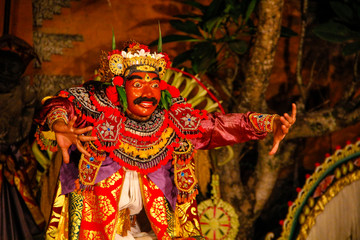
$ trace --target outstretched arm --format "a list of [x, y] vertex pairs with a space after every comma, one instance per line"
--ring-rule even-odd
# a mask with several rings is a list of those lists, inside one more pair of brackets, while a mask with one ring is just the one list
[[69, 147], [73, 144], [76, 145], [77, 149], [82, 153], [89, 157], [90, 155], [83, 146], [81, 142], [91, 141], [95, 141], [97, 138], [94, 136], [84, 136], [83, 134], [92, 130], [94, 127], [90, 126], [83, 128], [74, 128], [74, 124], [77, 118], [75, 115], [67, 124], [63, 119], [56, 120], [52, 126], [52, 130], [55, 132], [56, 140], [62, 152], [63, 158], [64, 163], [69, 163], [69, 159], [70, 159], [68, 151]]
[[290, 127], [295, 123], [296, 119], [296, 106], [293, 102], [292, 107], [292, 112], [290, 117], [290, 115], [286, 113], [282, 116], [278, 116], [274, 118], [273, 132], [274, 138], [273, 142], [273, 146], [269, 154], [272, 155], [276, 153], [278, 149], [279, 145], [279, 144], [284, 138], [289, 131]]

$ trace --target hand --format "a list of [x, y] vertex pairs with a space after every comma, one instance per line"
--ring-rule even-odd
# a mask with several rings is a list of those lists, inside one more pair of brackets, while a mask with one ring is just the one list
[[71, 145], [75, 144], [78, 150], [90, 158], [90, 154], [86, 151], [81, 142], [91, 141], [95, 141], [97, 138], [94, 136], [87, 136], [81, 135], [92, 130], [94, 127], [90, 126], [83, 128], [76, 128], [73, 126], [77, 118], [78, 117], [74, 117], [74, 118], [70, 120], [67, 125], [64, 120], [61, 119], [54, 122], [52, 126], [53, 131], [55, 132], [56, 140], [62, 152], [63, 158], [64, 163], [69, 163], [70, 156], [69, 155], [68, 150]]
[[273, 133], [274, 137], [273, 142], [273, 146], [270, 152], [269, 151], [269, 155], [271, 155], [275, 154], [278, 149], [279, 145], [281, 141], [289, 131], [289, 128], [295, 123], [296, 119], [296, 106], [293, 102], [292, 107], [292, 112], [290, 117], [286, 112], [283, 116], [277, 116], [274, 120]]

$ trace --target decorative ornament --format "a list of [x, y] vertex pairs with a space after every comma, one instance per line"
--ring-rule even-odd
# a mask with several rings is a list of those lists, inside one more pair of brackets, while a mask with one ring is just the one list
[[112, 54], [109, 60], [109, 67], [113, 74], [116, 75], [123, 75], [124, 71], [124, 61], [123, 57], [119, 54]]
[[331, 203], [331, 200], [337, 196], [344, 188], [355, 182], [360, 180], [360, 139], [353, 144], [349, 143], [343, 148], [339, 147], [335, 148], [338, 149], [331, 155], [326, 153], [324, 162], [316, 167], [314, 173], [308, 176], [303, 187], [297, 190], [298, 194], [296, 198], [289, 207], [287, 215], [282, 225], [282, 233], [278, 240], [299, 239], [307, 239], [310, 233], [312, 228], [316, 226], [315, 223], [318, 225], [317, 218], [320, 214], [324, 214], [327, 204]]
[[198, 209], [202, 233], [207, 239], [212, 240], [230, 240], [235, 239], [238, 231], [239, 226], [238, 217], [236, 213], [234, 208], [228, 203], [220, 199], [219, 182], [219, 175], [213, 173], [212, 178], [212, 195], [211, 199], [206, 200], [202, 202], [198, 205]]
[[130, 44], [126, 51], [112, 50], [108, 55], [109, 63], [109, 67], [111, 71], [114, 75], [118, 75], [125, 76], [129, 74], [133, 71], [154, 71], [158, 73], [161, 79], [165, 73], [167, 68], [171, 65], [171, 63], [167, 55], [162, 53], [150, 53], [149, 47], [135, 42]]

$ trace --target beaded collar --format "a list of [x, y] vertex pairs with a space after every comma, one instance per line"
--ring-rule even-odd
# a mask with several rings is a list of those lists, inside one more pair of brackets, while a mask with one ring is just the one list
[[194, 110], [190, 104], [186, 104], [184, 99], [181, 97], [173, 99], [173, 104], [169, 110], [160, 109], [156, 109], [147, 121], [140, 122], [132, 119], [123, 114], [120, 107], [113, 104], [106, 94], [106, 90], [94, 90], [94, 88], [76, 87], [60, 92], [59, 95], [67, 98], [74, 103], [75, 110], [82, 119], [92, 124], [94, 128], [91, 134], [99, 139], [86, 145], [85, 146], [92, 156], [93, 161], [103, 161], [107, 155], [121, 165], [131, 170], [135, 170], [141, 173], [147, 173], [152, 172], [164, 165], [171, 159], [175, 149], [179, 148], [179, 143], [183, 139], [188, 139], [201, 136], [201, 132], [200, 121], [206, 117], [205, 111]]

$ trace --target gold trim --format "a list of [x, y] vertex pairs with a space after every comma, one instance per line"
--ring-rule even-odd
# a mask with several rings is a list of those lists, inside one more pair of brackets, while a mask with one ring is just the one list
[[131, 155], [134, 157], [139, 155], [139, 158], [146, 159], [150, 156], [155, 155], [160, 152], [161, 149], [166, 145], [174, 130], [171, 128], [166, 128], [162, 134], [161, 134], [159, 142], [156, 144], [143, 149], [138, 148], [129, 144], [125, 143], [121, 141], [119, 145], [119, 149], [120, 147], [126, 154]]
[[[343, 149], [336, 150], [334, 154], [330, 156], [325, 159], [324, 163], [317, 167], [314, 172], [306, 181], [302, 189], [298, 194], [297, 198], [289, 208], [288, 213], [284, 221], [281, 235], [277, 240], [285, 240], [289, 239], [292, 226], [294, 221], [299, 220], [294, 218], [297, 211], [305, 200], [308, 194], [313, 188], [318, 179], [324, 175], [327, 170], [331, 167], [337, 162], [357, 152], [360, 152], [360, 140], [355, 143], [346, 145]], [[308, 198], [308, 204], [311, 205], [314, 200], [313, 198]]]
[[350, 174], [349, 174], [335, 182], [323, 195], [320, 196], [318, 200], [314, 207], [306, 217], [305, 221], [301, 226], [299, 233], [299, 234], [296, 239], [299, 240], [303, 240], [307, 239], [309, 233], [312, 227], [315, 225], [317, 216], [321, 214], [324, 210], [326, 205], [345, 187], [356, 181], [360, 179], [360, 170], [358, 170]]

